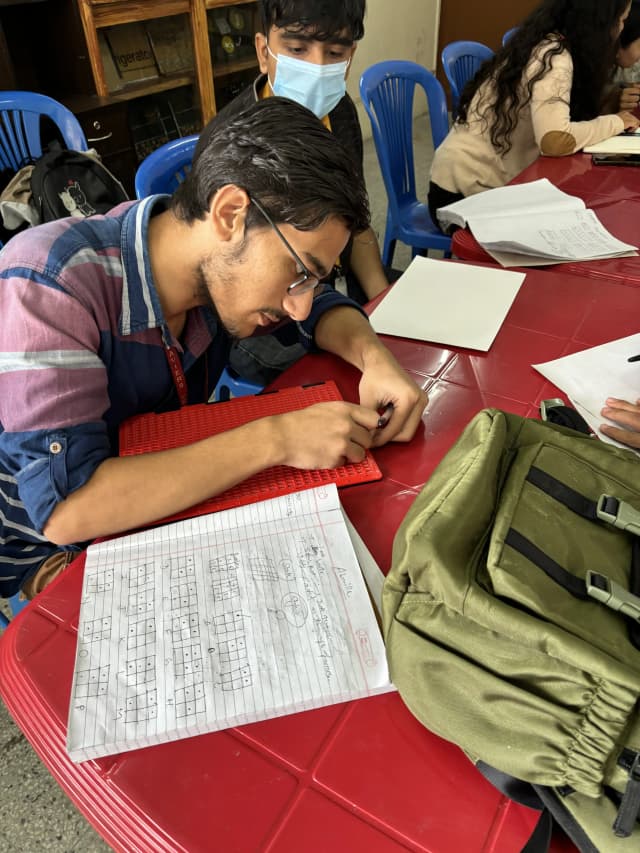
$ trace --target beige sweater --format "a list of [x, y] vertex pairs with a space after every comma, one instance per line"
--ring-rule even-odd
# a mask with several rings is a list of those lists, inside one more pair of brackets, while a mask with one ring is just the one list
[[[522, 110], [511, 138], [512, 147], [505, 155], [497, 152], [491, 143], [486, 120], [481, 117], [488, 114], [488, 108], [484, 105], [493, 82], [487, 80], [475, 94], [470, 105], [467, 125], [456, 123], [435, 153], [431, 173], [431, 180], [446, 190], [467, 196], [492, 188], [503, 186], [533, 162], [539, 155], [560, 156], [571, 154], [590, 144], [624, 131], [623, 119], [614, 114], [600, 116], [590, 121], [572, 122], [570, 116], [569, 107], [573, 70], [572, 57], [566, 49], [552, 58], [550, 69], [533, 87], [531, 100]], [[533, 52], [523, 74], [522, 86], [540, 69], [542, 55], [553, 41], [545, 40]]]

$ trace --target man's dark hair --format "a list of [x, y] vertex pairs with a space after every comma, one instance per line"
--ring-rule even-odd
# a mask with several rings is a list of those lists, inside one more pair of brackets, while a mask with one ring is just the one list
[[311, 30], [315, 39], [322, 41], [330, 41], [346, 36], [353, 41], [358, 41], [363, 37], [366, 0], [262, 0], [261, 9], [264, 32], [267, 36], [272, 26], [294, 30]]
[[[214, 124], [205, 146], [194, 161], [190, 173], [173, 195], [172, 208], [178, 218], [188, 223], [206, 218], [214, 194], [221, 188], [231, 184], [242, 188], [263, 206], [276, 223], [287, 223], [300, 230], [311, 230], [320, 226], [330, 217], [340, 217], [354, 234], [369, 227], [370, 219], [367, 193], [360, 170], [354, 168], [349, 153], [330, 131], [306, 108], [289, 99], [271, 97], [259, 101], [229, 120], [222, 119]], [[246, 227], [265, 226], [265, 220], [252, 205], [247, 214]]]

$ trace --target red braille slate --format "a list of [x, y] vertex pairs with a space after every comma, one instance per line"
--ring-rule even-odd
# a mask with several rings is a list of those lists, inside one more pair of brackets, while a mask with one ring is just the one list
[[[234, 428], [263, 417], [302, 409], [315, 403], [343, 400], [333, 380], [321, 383], [284, 389], [217, 403], [194, 405], [163, 414], [144, 414], [125, 421], [120, 427], [120, 455], [125, 456], [179, 447]], [[302, 470], [282, 465], [266, 469], [222, 493], [186, 510], [164, 518], [162, 523], [230, 508], [329, 483], [335, 483], [338, 487], [381, 479], [382, 473], [369, 451], [361, 463], [349, 463], [333, 469]]]

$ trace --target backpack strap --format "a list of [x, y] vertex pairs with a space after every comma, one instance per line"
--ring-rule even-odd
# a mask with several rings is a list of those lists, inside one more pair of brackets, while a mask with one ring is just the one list
[[475, 766], [494, 787], [511, 800], [527, 807], [541, 812], [540, 816], [532, 833], [524, 847], [522, 848], [521, 853], [548, 853], [550, 847], [553, 827], [553, 817], [546, 807], [532, 784], [525, 782], [499, 770], [479, 760]]
[[640, 812], [640, 753], [636, 753], [635, 757], [629, 769], [629, 778], [618, 811], [616, 819], [613, 825], [613, 829], [616, 836], [623, 838], [629, 837], [637, 823]]
[[597, 504], [576, 491], [550, 474], [532, 465], [525, 480], [530, 483], [555, 500], [564, 505], [578, 515], [592, 521], [597, 520]]
[[553, 819], [574, 843], [582, 853], [601, 853], [586, 834], [582, 827], [565, 806], [563, 802], [563, 795], [572, 793], [570, 789], [565, 791], [538, 785], [533, 785], [534, 789], [540, 798], [545, 808]]
[[505, 543], [524, 556], [573, 596], [582, 600], [594, 599], [626, 617], [630, 640], [636, 648], [640, 648], [640, 537], [640, 512], [629, 504], [611, 495], [601, 494], [597, 501], [591, 500], [539, 468], [532, 466], [527, 475], [526, 480], [554, 499], [585, 519], [607, 523], [632, 535], [631, 550], [632, 554], [629, 590], [625, 589], [600, 572], [587, 571], [584, 579], [570, 573], [528, 539], [511, 527], [505, 538]]

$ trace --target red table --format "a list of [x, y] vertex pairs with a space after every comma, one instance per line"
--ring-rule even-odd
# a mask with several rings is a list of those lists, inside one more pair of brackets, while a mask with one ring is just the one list
[[[632, 245], [640, 246], [640, 167], [594, 166], [590, 155], [580, 153], [566, 158], [540, 157], [513, 180], [510, 184], [520, 184], [546, 177], [562, 191], [581, 198], [589, 208], [593, 209], [604, 226], [617, 238]], [[640, 286], [640, 256], [566, 263], [540, 268], [602, 279], [613, 279]], [[454, 233], [452, 240], [452, 252], [458, 258], [474, 262], [497, 263], [478, 243], [468, 229], [460, 229]]]
[[[272, 853], [390, 853], [396, 851], [512, 853], [520, 849], [536, 821], [536, 813], [508, 801], [487, 783], [457, 748], [426, 731], [408, 712], [397, 694], [389, 694], [75, 765], [66, 757], [64, 743], [75, 648], [83, 563], [80, 558], [13, 621], [0, 641], [0, 692], [15, 719], [48, 768], [82, 812], [114, 848], [125, 851], [268, 851]], [[422, 426], [410, 444], [385, 447], [375, 453], [385, 479], [341, 490], [344, 507], [383, 569], [388, 570], [394, 532], [417, 492], [473, 414], [485, 406], [497, 406], [520, 414], [535, 415], [539, 400], [558, 393], [529, 365], [636, 331], [640, 292], [623, 284], [535, 270], [529, 274], [489, 354], [481, 354], [401, 339], [388, 339], [390, 349], [431, 395]], [[328, 355], [308, 356], [278, 381], [279, 386], [334, 378], [346, 398], [356, 399], [357, 372]], [[554, 839], [553, 853], [575, 849], [565, 838]]]

